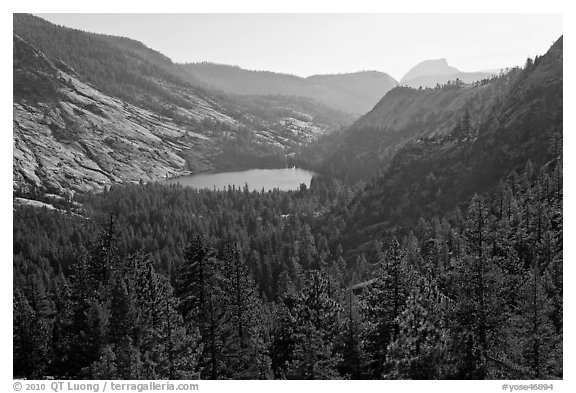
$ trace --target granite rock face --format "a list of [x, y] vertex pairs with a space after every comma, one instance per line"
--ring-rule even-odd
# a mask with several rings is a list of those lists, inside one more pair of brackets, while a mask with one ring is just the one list
[[[56, 67], [56, 65], [23, 41], [15, 38], [15, 45], [30, 50], [35, 62], [21, 62], [22, 67], [14, 70], [18, 74], [28, 73], [30, 82], [38, 86], [40, 80], [49, 82], [52, 89], [44, 94], [35, 94], [39, 99], [33, 100], [28, 97], [13, 101], [13, 134], [14, 147], [13, 172], [15, 187], [43, 187], [56, 193], [61, 193], [66, 189], [77, 191], [97, 190], [113, 182], [138, 181], [147, 181], [180, 174], [186, 171], [183, 152], [195, 147], [204, 148], [209, 144], [208, 136], [192, 133], [171, 120], [104, 94], [85, 83], [76, 75]], [[199, 102], [197, 116], [202, 117], [212, 114], [220, 120], [234, 124], [233, 119], [222, 116], [210, 107], [209, 103]], [[209, 166], [200, 161], [195, 169], [202, 169]]]
[[225, 107], [226, 101], [162, 80], [153, 81], [178, 95], [189, 104], [184, 107], [170, 107], [171, 113], [176, 113], [179, 119], [190, 119], [192, 124], [208, 120], [219, 126], [201, 131], [183, 121], [178, 122], [171, 118], [106, 94], [88, 82], [71, 68], [61, 62], [48, 58], [26, 41], [14, 34], [13, 65], [14, 79], [13, 124], [13, 188], [24, 192], [37, 189], [62, 195], [69, 191], [80, 192], [102, 189], [111, 183], [150, 181], [214, 168], [211, 159], [219, 152], [218, 139], [233, 134], [239, 129], [250, 127], [260, 142], [288, 146], [304, 143], [327, 131], [327, 127], [313, 122], [291, 121], [286, 116], [264, 120], [252, 117], [248, 125], [244, 121], [249, 116], [235, 116]]

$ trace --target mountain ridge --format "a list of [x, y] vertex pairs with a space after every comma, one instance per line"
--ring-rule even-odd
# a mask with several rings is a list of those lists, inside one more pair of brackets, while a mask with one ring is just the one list
[[186, 63], [180, 66], [197, 81], [201, 81], [205, 87], [213, 87], [228, 93], [246, 95], [254, 94], [261, 95], [273, 94], [303, 96], [314, 99], [335, 109], [355, 114], [361, 114], [371, 109], [378, 99], [398, 82], [386, 73], [375, 71], [362, 71], [349, 73], [313, 75], [306, 77], [268, 71], [249, 70], [236, 66], [206, 62], [199, 63]]
[[[357, 120], [346, 130], [323, 139], [312, 145], [301, 154], [302, 161], [319, 172], [338, 177], [350, 183], [365, 181], [385, 170], [396, 153], [409, 141], [424, 137], [439, 137], [451, 134], [460, 125], [467, 112], [469, 125], [472, 129], [477, 130], [487, 126], [491, 114], [521, 76], [523, 72], [519, 67], [511, 69], [506, 73], [476, 82], [467, 84], [461, 81], [450, 82], [434, 88], [419, 89], [403, 86], [399, 86], [391, 90], [376, 104], [372, 110]], [[556, 47], [552, 46], [548, 53], [548, 57], [552, 57]], [[540, 55], [538, 62], [538, 69], [543, 67]]]
[[239, 97], [212, 92], [193, 86], [170, 59], [134, 40], [94, 34], [56, 26], [37, 17], [15, 14], [13, 41], [13, 76], [14, 190], [25, 192], [41, 189], [53, 193], [98, 190], [117, 182], [152, 181], [185, 173], [220, 168], [236, 168], [244, 161], [265, 166], [284, 159], [285, 154], [298, 146], [351, 121], [350, 116], [331, 109], [312, 100], [287, 97], [272, 97], [264, 101], [257, 97]]
[[506, 89], [502, 90], [481, 122], [462, 133], [462, 123], [457, 123], [452, 132], [409, 141], [396, 153], [385, 170], [371, 181], [351, 205], [352, 217], [348, 222], [349, 239], [352, 243], [386, 233], [390, 233], [415, 225], [419, 217], [432, 217], [436, 215], [444, 215], [458, 207], [464, 209], [474, 194], [483, 194], [494, 189], [502, 179], [517, 172], [530, 172], [532, 167], [539, 168], [548, 165], [555, 166], [561, 177], [561, 144], [563, 128], [562, 102], [563, 62], [563, 37], [560, 37], [543, 56], [539, 56], [508, 80]]
[[441, 85], [451, 81], [459, 80], [465, 83], [471, 83], [489, 78], [497, 73], [488, 71], [466, 72], [461, 71], [455, 67], [449, 65], [445, 58], [440, 59], [426, 60], [419, 63], [407, 72], [400, 81], [400, 84], [415, 88], [424, 87], [434, 87], [439, 84]]

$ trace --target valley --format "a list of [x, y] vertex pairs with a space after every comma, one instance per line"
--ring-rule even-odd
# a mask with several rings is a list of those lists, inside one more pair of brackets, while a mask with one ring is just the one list
[[66, 28], [31, 15], [13, 14], [13, 366], [15, 379], [292, 379], [559, 380], [563, 375], [563, 36], [537, 57], [501, 72], [463, 72], [442, 59], [425, 61], [410, 69], [399, 82], [383, 72], [373, 71], [303, 77], [205, 62], [179, 64], [136, 40]]
[[[59, 194], [102, 189], [112, 183], [149, 181], [215, 169], [235, 169], [251, 161], [254, 167], [283, 166], [287, 156], [299, 146], [348, 124], [353, 116], [329, 108], [312, 100], [278, 96], [269, 98], [222, 96], [218, 93], [208, 93], [178, 77], [178, 68], [168, 60], [148, 49], [141, 56], [142, 45], [71, 30], [58, 28], [34, 17], [23, 15], [14, 28], [24, 36], [14, 35], [14, 100], [13, 107], [14, 141], [14, 190], [25, 193], [42, 191]], [[132, 62], [148, 64], [151, 75], [135, 75], [124, 79], [121, 91], [96, 65], [106, 59], [89, 52], [74, 58], [44, 39], [54, 29], [73, 45], [99, 46], [110, 53], [110, 59], [121, 58], [128, 64]], [[44, 53], [33, 46], [23, 37], [27, 37], [37, 44], [71, 62], [67, 64]], [[117, 76], [131, 69], [111, 62], [101, 65], [118, 69]], [[127, 57], [125, 44], [130, 44]], [[44, 29], [46, 34], [36, 35]]]

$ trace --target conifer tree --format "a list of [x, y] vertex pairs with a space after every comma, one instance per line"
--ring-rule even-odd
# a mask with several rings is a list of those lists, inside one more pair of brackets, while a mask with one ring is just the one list
[[386, 377], [392, 379], [450, 379], [453, 374], [453, 360], [450, 353], [449, 333], [445, 321], [447, 308], [451, 302], [435, 288], [429, 284], [425, 284], [422, 278], [423, 286], [422, 291], [418, 286], [413, 290], [407, 300], [405, 309], [399, 318], [399, 333], [389, 345], [387, 361], [390, 370]]
[[534, 266], [527, 276], [520, 292], [521, 301], [517, 312], [512, 321], [512, 345], [514, 358], [519, 367], [519, 373], [515, 376], [519, 378], [542, 379], [550, 379], [561, 378], [561, 361], [562, 357], [561, 338], [556, 332], [550, 318], [553, 310], [553, 305], [546, 292], [543, 283], [547, 276], [542, 276], [538, 267]]
[[116, 374], [118, 379], [139, 379], [143, 378], [142, 371], [142, 364], [140, 351], [134, 344], [132, 338], [128, 336], [122, 336], [115, 347], [115, 354]]
[[14, 359], [13, 368], [13, 373], [15, 377], [20, 377], [39, 378], [43, 376], [48, 365], [46, 362], [49, 349], [48, 345], [49, 335], [49, 326], [38, 315], [31, 306], [22, 292], [17, 290], [13, 299], [13, 353]]
[[338, 320], [341, 308], [337, 302], [329, 296], [329, 281], [327, 277], [319, 272], [313, 271], [310, 275], [307, 284], [295, 299], [294, 313], [296, 317], [295, 344], [291, 361], [286, 372], [288, 379], [334, 379], [339, 375], [336, 369], [337, 365], [340, 360], [334, 350], [334, 340], [338, 331]]
[[92, 364], [91, 371], [91, 375], [96, 379], [117, 379], [116, 355], [111, 345], [106, 345], [103, 349], [99, 359]]
[[239, 244], [236, 243], [228, 247], [222, 269], [222, 288], [224, 312], [224, 341], [223, 354], [226, 364], [225, 370], [227, 377], [236, 379], [245, 378], [251, 379], [264, 378], [269, 374], [270, 360], [268, 354], [265, 329], [267, 322], [264, 318], [266, 313], [257, 295], [256, 288], [245, 262], [244, 256]]
[[109, 342], [117, 344], [121, 342], [125, 342], [125, 345], [128, 345], [125, 338], [133, 338], [136, 326], [136, 318], [137, 314], [136, 307], [134, 303], [134, 298], [128, 292], [125, 280], [119, 277], [114, 280], [115, 281], [112, 292], [112, 297], [110, 307], [111, 315], [109, 325]]
[[215, 256], [215, 252], [203, 236], [196, 236], [185, 251], [184, 262], [179, 266], [176, 278], [176, 295], [180, 300], [180, 304], [179, 308], [186, 321], [195, 320], [201, 320], [207, 308], [210, 288], [210, 280], [214, 274]]
[[335, 350], [339, 355], [341, 360], [337, 367], [339, 372], [343, 377], [353, 379], [362, 379], [365, 374], [365, 368], [366, 356], [362, 344], [362, 338], [364, 335], [364, 326], [361, 314], [360, 304], [352, 291], [348, 290], [345, 296], [343, 311], [339, 329], [339, 335], [335, 344]]
[[405, 251], [394, 237], [388, 249], [379, 262], [380, 266], [375, 282], [369, 287], [365, 297], [365, 308], [364, 313], [367, 323], [365, 341], [365, 348], [368, 364], [367, 370], [369, 378], [381, 378], [386, 371], [387, 349], [389, 344], [399, 332], [399, 327], [397, 323], [397, 318], [403, 311], [410, 286], [410, 273], [404, 261]]
[[296, 308], [296, 293], [290, 290], [283, 293], [280, 297], [274, 310], [271, 337], [271, 346], [270, 353], [272, 370], [275, 379], [285, 379], [288, 367], [292, 360], [294, 353], [296, 342], [296, 325], [297, 321]]
[[503, 345], [502, 329], [506, 314], [501, 294], [502, 286], [502, 272], [495, 263], [491, 255], [489, 222], [490, 218], [486, 205], [482, 197], [474, 196], [468, 210], [465, 236], [468, 242], [467, 253], [458, 260], [455, 268], [453, 280], [455, 287], [454, 297], [458, 300], [455, 306], [453, 322], [457, 325], [452, 327], [456, 348], [461, 348], [462, 352], [457, 357], [465, 360], [460, 364], [459, 377], [467, 379], [483, 379], [488, 377], [490, 372], [489, 359], [495, 356], [492, 350]]
[[166, 283], [165, 295], [162, 302], [164, 310], [161, 314], [161, 320], [159, 329], [158, 340], [159, 345], [156, 349], [164, 350], [160, 353], [159, 366], [157, 372], [161, 378], [176, 379], [195, 379], [199, 377], [198, 366], [198, 362], [203, 349], [200, 343], [200, 335], [197, 328], [191, 323], [185, 324], [183, 317], [176, 311], [177, 301], [172, 295], [172, 291], [167, 282]]

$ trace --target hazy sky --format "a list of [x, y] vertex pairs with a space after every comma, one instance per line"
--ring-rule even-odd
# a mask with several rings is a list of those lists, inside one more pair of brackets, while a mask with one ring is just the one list
[[450, 64], [464, 71], [478, 71], [524, 64], [526, 57], [543, 54], [562, 33], [562, 16], [558, 14], [457, 15], [453, 14], [343, 14], [37, 14], [51, 22], [88, 31], [129, 37], [138, 40], [178, 62], [208, 61], [236, 65], [249, 69], [266, 70], [306, 76], [317, 74], [375, 70], [387, 72], [398, 80], [412, 67], [421, 61], [429, 59], [446, 58]]

